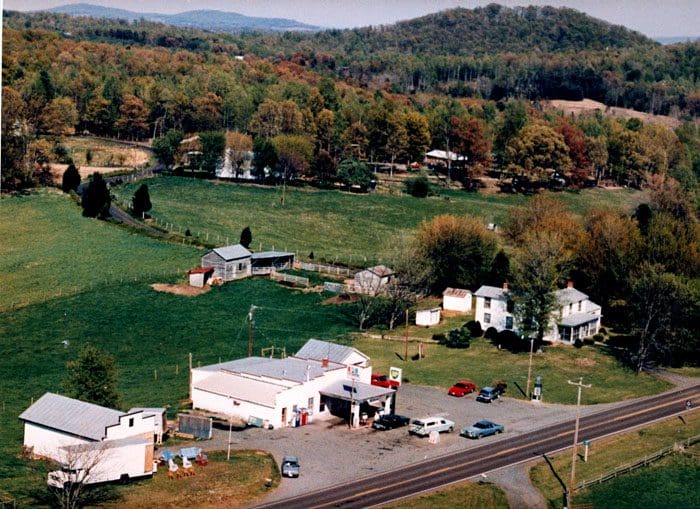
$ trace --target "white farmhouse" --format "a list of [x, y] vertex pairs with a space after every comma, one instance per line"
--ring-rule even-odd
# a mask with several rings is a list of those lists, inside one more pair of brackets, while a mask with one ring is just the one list
[[191, 395], [193, 407], [226, 417], [236, 417], [248, 421], [252, 419], [261, 420], [274, 427], [296, 426], [301, 416], [325, 419], [334, 415], [346, 417], [354, 428], [358, 425], [361, 413], [382, 407], [387, 410], [391, 407], [394, 390], [371, 385], [371, 368], [365, 355], [353, 348], [311, 339], [294, 356], [281, 359], [250, 357], [192, 369]]
[[[155, 426], [155, 417], [153, 413], [148, 414], [140, 410], [126, 413], [51, 393], [46, 393], [19, 416], [24, 423], [24, 447], [37, 457], [48, 458], [64, 464], [73, 447], [109, 449], [111, 458], [119, 457], [122, 446], [131, 458], [125, 459], [125, 463], [137, 466], [122, 472], [115, 472], [116, 478], [126, 474], [132, 477], [151, 474], [153, 465], [153, 457]], [[139, 444], [138, 448], [139, 454], [134, 457], [134, 444]], [[101, 470], [109, 471], [109, 465], [102, 465]]]
[[[571, 281], [566, 288], [555, 291], [556, 306], [551, 316], [549, 325], [543, 339], [547, 341], [559, 341], [573, 344], [576, 340], [596, 334], [600, 328], [602, 315], [600, 306], [590, 300], [586, 294], [575, 289]], [[513, 309], [512, 303], [508, 298], [508, 285], [504, 284], [503, 288], [488, 286], [481, 286], [475, 294], [476, 301], [475, 320], [479, 321], [484, 329], [494, 327], [497, 331], [510, 330], [518, 334], [518, 325], [512, 313]]]
[[355, 276], [354, 281], [354, 288], [355, 292], [365, 294], [374, 295], [380, 292], [382, 288], [389, 284], [395, 276], [395, 274], [393, 270], [383, 265], [378, 265], [358, 272]]
[[461, 313], [468, 313], [472, 308], [472, 294], [469, 290], [447, 287], [443, 293], [443, 311], [453, 311]]

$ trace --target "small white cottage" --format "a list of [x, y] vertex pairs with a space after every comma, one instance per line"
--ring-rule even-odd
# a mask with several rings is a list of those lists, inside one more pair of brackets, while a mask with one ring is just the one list
[[361, 271], [356, 274], [354, 280], [354, 288], [356, 292], [370, 295], [374, 295], [381, 292], [382, 288], [389, 284], [395, 276], [395, 274], [393, 270], [383, 265], [378, 265]]
[[252, 253], [240, 244], [237, 244], [213, 249], [202, 256], [201, 263], [202, 267], [214, 267], [214, 277], [222, 279], [224, 281], [230, 281], [247, 277], [251, 275], [251, 261]]
[[469, 290], [447, 287], [443, 293], [443, 310], [448, 311], [453, 311], [463, 313], [468, 313], [472, 308], [472, 294]]
[[416, 312], [416, 325], [428, 327], [436, 325], [440, 322], [441, 311], [439, 307], [425, 310], [420, 310]]

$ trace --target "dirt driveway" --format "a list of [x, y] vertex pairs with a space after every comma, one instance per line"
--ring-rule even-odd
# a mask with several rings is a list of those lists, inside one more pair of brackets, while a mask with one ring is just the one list
[[[279, 462], [284, 455], [297, 455], [300, 460], [302, 473], [298, 479], [282, 479], [281, 486], [264, 501], [282, 499], [354, 479], [380, 473], [398, 467], [483, 444], [487, 441], [500, 440], [557, 422], [572, 419], [575, 415], [575, 408], [563, 405], [533, 404], [505, 397], [490, 404], [476, 402], [474, 394], [461, 398], [449, 397], [443, 389], [413, 385], [406, 385], [399, 389], [397, 397], [397, 413], [414, 417], [441, 414], [456, 422], [455, 433], [441, 435], [440, 443], [433, 445], [426, 439], [408, 435], [406, 428], [380, 432], [367, 428], [350, 431], [341, 420], [315, 421], [305, 427], [268, 430], [253, 428], [232, 432], [232, 449], [254, 448], [271, 452]], [[481, 419], [488, 419], [505, 425], [506, 433], [479, 441], [459, 437], [459, 429]], [[228, 430], [215, 429], [212, 441], [197, 444], [208, 450], [226, 450]], [[582, 408], [582, 415], [596, 412], [610, 405], [596, 405]]]

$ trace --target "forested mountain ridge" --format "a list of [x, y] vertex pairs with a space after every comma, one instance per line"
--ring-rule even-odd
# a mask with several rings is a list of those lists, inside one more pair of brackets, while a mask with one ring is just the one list
[[129, 21], [142, 20], [163, 23], [175, 26], [196, 28], [204, 30], [239, 33], [237, 32], [258, 30], [265, 31], [311, 31], [320, 29], [318, 27], [299, 22], [295, 20], [280, 18], [252, 17], [233, 12], [228, 12], [213, 10], [195, 10], [175, 14], [143, 13], [82, 3], [59, 6], [46, 10], [46, 12], [66, 14], [73, 16], [88, 16], [94, 18], [121, 19]]

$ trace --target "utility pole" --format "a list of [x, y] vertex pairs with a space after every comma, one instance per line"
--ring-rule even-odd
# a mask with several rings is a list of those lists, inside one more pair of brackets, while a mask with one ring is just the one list
[[527, 379], [526, 388], [526, 398], [530, 399], [530, 393], [529, 391], [531, 380], [532, 363], [533, 357], [534, 342], [534, 338], [530, 337], [530, 347], [529, 362]]
[[252, 357], [253, 353], [253, 344], [254, 322], [254, 312], [256, 308], [255, 304], [251, 306], [248, 316], [249, 324], [249, 338], [248, 353], [248, 357]]
[[579, 430], [580, 408], [581, 396], [582, 388], [589, 388], [593, 385], [591, 384], [586, 385], [582, 383], [582, 377], [580, 377], [578, 383], [568, 380], [568, 384], [573, 385], [578, 387], [577, 404], [576, 411], [575, 428], [573, 444], [571, 473], [571, 477], [568, 495], [568, 502], [567, 507], [571, 509], [573, 502], [574, 491], [575, 485], [575, 471], [578, 436]]
[[404, 362], [406, 362], [408, 358], [408, 348], [409, 326], [409, 309], [407, 308], [405, 312], [405, 339], [404, 358]]

